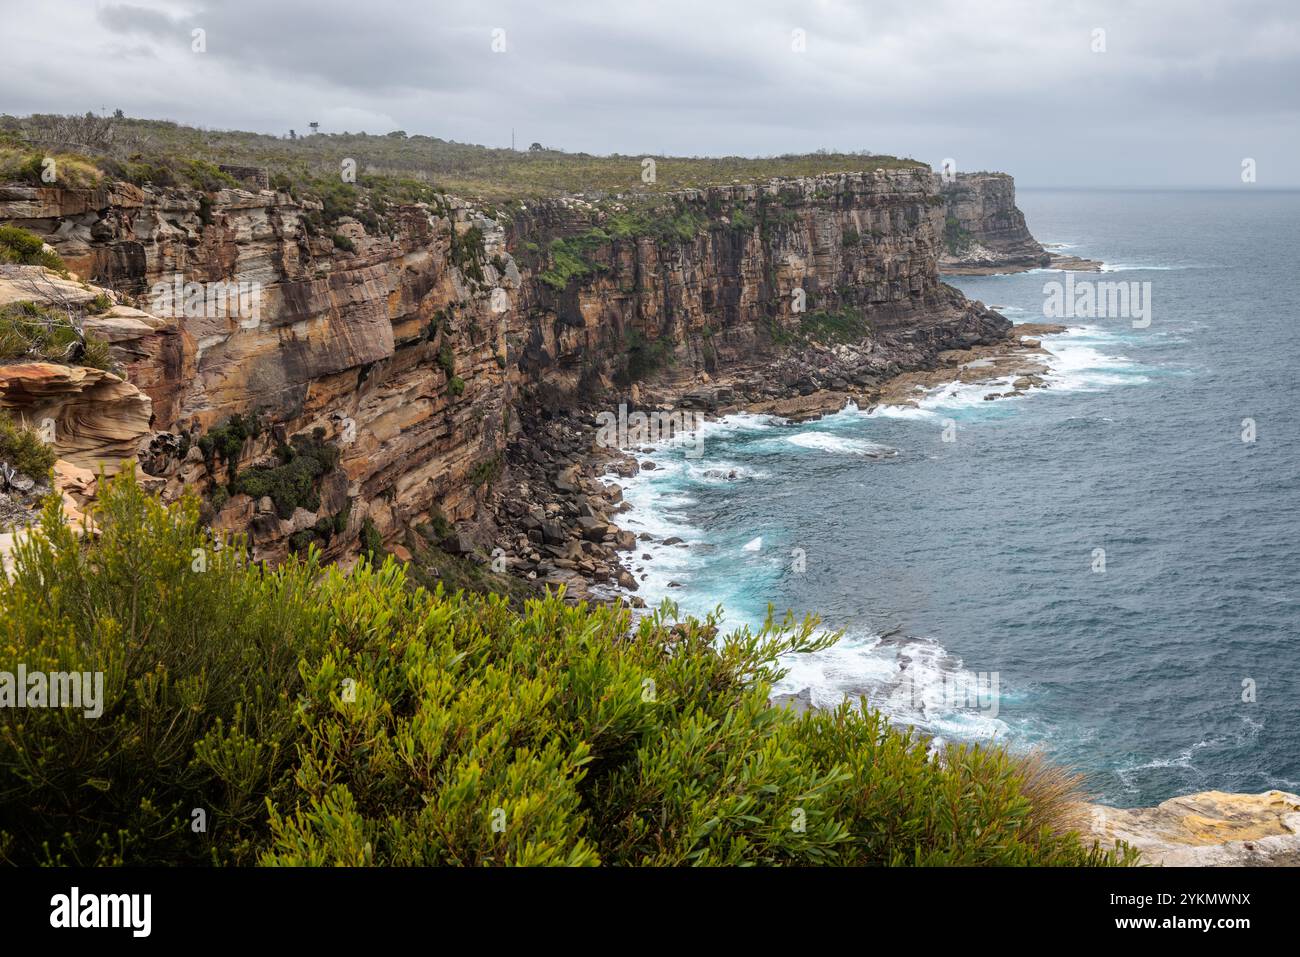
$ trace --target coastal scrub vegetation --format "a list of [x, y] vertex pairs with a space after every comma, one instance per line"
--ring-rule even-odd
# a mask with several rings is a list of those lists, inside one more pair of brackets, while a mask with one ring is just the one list
[[[684, 203], [665, 204], [661, 201], [646, 201], [636, 205], [618, 204], [602, 204], [604, 215], [601, 224], [576, 235], [553, 239], [547, 246], [548, 267], [538, 274], [542, 282], [557, 290], [564, 290], [570, 281], [603, 270], [605, 266], [590, 259], [589, 252], [617, 241], [649, 237], [661, 243], [692, 243], [702, 230], [709, 228], [710, 221], [703, 211]], [[743, 215], [743, 210], [737, 209], [735, 215]]]
[[16, 423], [8, 412], [0, 411], [0, 463], [6, 464], [17, 472], [30, 478], [41, 480], [49, 474], [57, 458], [54, 448], [42, 441], [35, 432]]
[[[0, 364], [20, 362], [46, 362], [112, 371], [113, 363], [107, 342], [85, 331], [71, 314], [57, 308], [28, 301], [17, 301], [0, 307]], [[93, 299], [88, 308], [97, 308]]]
[[[540, 584], [508, 573], [494, 571], [492, 563], [484, 563], [466, 555], [454, 554], [447, 550], [456, 534], [455, 528], [435, 506], [429, 521], [407, 529], [404, 542], [412, 557], [405, 567], [404, 572], [408, 585], [425, 587], [431, 594], [441, 585], [445, 593], [465, 592], [496, 595], [508, 601], [513, 610], [523, 611], [528, 599], [541, 597], [543, 589]], [[375, 544], [371, 562], [381, 560], [384, 554], [381, 540]]]
[[248, 415], [236, 414], [210, 429], [198, 439], [199, 448], [210, 468], [219, 460], [227, 464], [236, 464], [247, 439], [261, 435], [264, 429], [259, 412], [254, 412]]
[[799, 318], [799, 337], [805, 341], [816, 341], [824, 343], [858, 343], [872, 336], [871, 324], [861, 311], [847, 307], [831, 310], [826, 309], [814, 310], [801, 314]]
[[874, 335], [872, 324], [861, 311], [847, 306], [834, 309], [816, 309], [800, 314], [796, 322], [772, 318], [767, 329], [773, 342], [785, 346], [809, 346], [814, 344], [827, 345], [861, 343]]
[[338, 447], [326, 441], [324, 430], [317, 427], [311, 435], [296, 435], [287, 443], [280, 444], [276, 450], [277, 465], [255, 466], [232, 474], [229, 483], [230, 494], [246, 494], [255, 499], [270, 496], [279, 518], [290, 519], [298, 507], [314, 512], [320, 509], [319, 480], [336, 468], [340, 454]]
[[943, 746], [889, 726], [877, 712], [852, 706], [800, 714], [768, 702], [784, 656], [825, 648], [835, 638], [817, 633], [815, 620], [771, 619], [759, 630], [719, 635], [717, 617], [678, 619], [670, 605], [633, 625], [626, 609], [567, 605], [555, 595], [529, 601], [517, 612], [504, 597], [419, 588], [397, 561], [361, 562], [350, 574], [321, 566], [316, 550], [273, 569], [249, 564], [242, 540], [218, 541], [202, 527], [196, 498], [163, 506], [127, 471], [108, 481], [92, 511], [98, 533], [81, 537], [61, 520], [58, 499], [50, 497], [36, 532], [18, 545], [0, 587], [0, 670], [102, 673], [98, 718], [70, 708], [0, 708], [0, 860], [11, 864], [514, 865], [1104, 865], [1133, 863], [1133, 852], [1085, 846], [1055, 810], [1060, 801], [1026, 762], [996, 748]]
[[643, 380], [673, 361], [673, 345], [667, 338], [649, 339], [639, 330], [631, 329], [626, 332], [623, 343], [622, 363], [615, 376], [619, 385], [628, 385]]
[[40, 237], [30, 232], [11, 225], [0, 225], [0, 264], [38, 265], [62, 275], [67, 275], [67, 269], [58, 254], [44, 248], [44, 242]]
[[[865, 152], [844, 153], [827, 151], [758, 158], [730, 157], [656, 157], [655, 183], [642, 182], [642, 156], [571, 153], [537, 146], [528, 150], [497, 149], [397, 131], [381, 134], [338, 132], [279, 136], [237, 131], [202, 130], [166, 121], [88, 115], [82, 117], [41, 114], [24, 117], [0, 116], [0, 170], [7, 179], [22, 179], [7, 169], [36, 169], [37, 186], [41, 159], [50, 152], [74, 155], [89, 175], [97, 171], [115, 178], [169, 185], [206, 178], [205, 190], [225, 182], [212, 174], [218, 163], [266, 167], [278, 189], [296, 183], [305, 191], [318, 191], [338, 182], [342, 160], [355, 159], [360, 184], [364, 175], [380, 176], [388, 188], [400, 190], [419, 184], [474, 200], [490, 202], [579, 194], [660, 193], [696, 187], [829, 173], [924, 167], [919, 161]], [[189, 167], [191, 161], [207, 166]]]

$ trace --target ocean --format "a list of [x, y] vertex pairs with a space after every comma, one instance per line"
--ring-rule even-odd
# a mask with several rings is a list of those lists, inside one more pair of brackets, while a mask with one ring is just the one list
[[807, 692], [818, 706], [860, 696], [894, 720], [949, 741], [999, 741], [1014, 749], [1036, 748], [1082, 772], [1098, 801], [1137, 807], [1198, 790], [1300, 790], [1300, 428], [1297, 416], [1300, 192], [1240, 191], [1019, 191], [1019, 203], [1036, 238], [1065, 253], [1106, 262], [1103, 274], [1075, 274], [1075, 281], [1150, 282], [1150, 323], [1142, 329], [1126, 318], [1044, 318], [1045, 284], [1064, 277], [1052, 271], [948, 280], [1016, 322], [1064, 321], [1070, 332], [1043, 340], [1051, 355], [1050, 387], [1018, 398], [983, 401], [987, 386], [946, 386], [927, 394], [916, 408], [844, 411], [808, 424], [741, 414], [707, 424], [700, 458], [668, 446], [640, 456], [658, 467], [620, 483], [633, 509], [618, 519], [623, 528], [683, 538], [685, 546], [640, 542], [632, 564], [649, 604], [672, 598], [685, 613], [701, 614], [722, 605], [727, 626], [761, 624], [767, 608], [819, 614], [825, 628], [845, 634], [836, 648], [792, 660], [779, 692]]

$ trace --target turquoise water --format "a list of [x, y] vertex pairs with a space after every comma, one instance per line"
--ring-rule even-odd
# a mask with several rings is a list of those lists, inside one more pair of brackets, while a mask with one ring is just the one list
[[[1108, 273], [1075, 279], [1151, 282], [1152, 321], [1144, 330], [1125, 319], [1075, 320], [1069, 333], [1044, 341], [1052, 355], [1051, 388], [1014, 399], [984, 402], [985, 387], [947, 387], [923, 397], [919, 407], [866, 414], [854, 408], [805, 425], [743, 415], [708, 425], [700, 459], [666, 448], [647, 454], [661, 467], [623, 484], [634, 510], [623, 517], [628, 528], [685, 539], [689, 547], [645, 545], [637, 551], [647, 601], [669, 597], [696, 614], [723, 604], [729, 624], [760, 622], [767, 605], [820, 614], [826, 626], [846, 633], [836, 649], [796, 661], [782, 691], [808, 690], [819, 705], [862, 694], [893, 717], [949, 740], [1002, 740], [1014, 747], [1036, 746], [1087, 772], [1092, 789], [1106, 802], [1132, 807], [1194, 790], [1300, 789], [1300, 463], [1296, 373], [1300, 193], [1021, 191], [1020, 204], [1039, 240], [1108, 263]], [[957, 279], [954, 284], [1018, 322], [1043, 321], [1044, 283], [1062, 276], [1040, 273]], [[1256, 441], [1242, 442], [1243, 419], [1255, 421]]]

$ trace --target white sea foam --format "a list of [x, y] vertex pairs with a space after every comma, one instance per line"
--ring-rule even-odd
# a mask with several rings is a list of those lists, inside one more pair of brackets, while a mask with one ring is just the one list
[[[1097, 347], [1122, 345], [1123, 333], [1100, 327], [1075, 327], [1062, 334], [1042, 337], [1042, 345], [1046, 352], [1048, 391], [1033, 389], [1013, 398], [1029, 398], [1057, 391], [1095, 391], [1114, 386], [1143, 383], [1149, 381], [1135, 362], [1123, 354], [1112, 354]], [[1012, 391], [1017, 374], [977, 383], [951, 382], [918, 392], [913, 406], [881, 405], [865, 414], [871, 417], [902, 419], [929, 419], [962, 411], [987, 407], [985, 397], [989, 392], [1000, 393]]]
[[1141, 782], [1135, 779], [1144, 771], [1174, 768], [1197, 772], [1196, 758], [1199, 752], [1208, 749], [1243, 748], [1254, 747], [1258, 736], [1264, 728], [1263, 723], [1242, 714], [1237, 730], [1218, 734], [1196, 742], [1185, 748], [1176, 755], [1169, 758], [1158, 758], [1116, 769], [1116, 774], [1127, 791], [1140, 791]]
[[695, 482], [710, 484], [734, 483], [765, 478], [768, 474], [761, 469], [729, 461], [715, 461], [706, 459], [706, 464], [701, 464], [696, 462], [690, 463], [683, 477]]
[[802, 432], [786, 437], [786, 441], [799, 447], [833, 453], [848, 454], [878, 458], [889, 457], [897, 454], [897, 450], [877, 443], [837, 435], [827, 432]]
[[[654, 536], [655, 541], [640, 541], [627, 562], [640, 582], [640, 593], [652, 607], [665, 597], [681, 601], [683, 612], [699, 614], [720, 602], [728, 609], [726, 629], [745, 623], [746, 603], [729, 585], [740, 587], [770, 561], [785, 561], [781, 547], [765, 548], [763, 535], [744, 542], [721, 543], [690, 521], [691, 489], [718, 482], [741, 482], [764, 475], [760, 469], [731, 460], [689, 461], [669, 450], [649, 449], [657, 467], [627, 479], [607, 478], [620, 484], [632, 509], [616, 519], [623, 528]], [[814, 655], [793, 656], [784, 663], [791, 671], [774, 691], [794, 694], [808, 688], [814, 705], [828, 707], [861, 695], [895, 724], [914, 726], [939, 739], [984, 740], [1006, 736], [1009, 726], [988, 707], [989, 686], [938, 643], [929, 639], [882, 639], [878, 636], [849, 634], [836, 646]], [[1122, 354], [1124, 330], [1077, 326], [1064, 335], [1043, 337], [1051, 390], [1029, 390], [1034, 395], [1144, 381], [1138, 366]], [[771, 454], [790, 447], [838, 455], [893, 455], [897, 451], [845, 433], [866, 414], [853, 405], [800, 431], [774, 416], [740, 414], [705, 423], [706, 451], [708, 438], [761, 436], [758, 450]], [[987, 407], [986, 393], [1010, 391], [1015, 375], [974, 384], [955, 382], [918, 393], [915, 407], [881, 406], [868, 415], [887, 418], [928, 419]], [[716, 565], [707, 552], [725, 544], [726, 560], [735, 564], [720, 592]], [[667, 537], [683, 538], [686, 547], [662, 544]], [[702, 575], [707, 581], [707, 589], [696, 580]]]
[[1145, 271], [1171, 271], [1184, 269], [1190, 267], [1163, 265], [1149, 265], [1126, 263], [1103, 263], [1100, 272]]
[[935, 736], [965, 739], [989, 739], [1007, 734], [1007, 724], [996, 715], [996, 704], [1002, 700], [1000, 680], [994, 685], [990, 677], [965, 668], [964, 664], [935, 641], [924, 638], [886, 638], [849, 634], [833, 647], [811, 655], [793, 655], [781, 662], [790, 671], [774, 689], [777, 694], [798, 693], [807, 689], [814, 707], [835, 707], [847, 698], [854, 701], [864, 696], [868, 705], [881, 711], [892, 723], [913, 726]]
[[715, 419], [705, 421], [701, 429], [706, 439], [738, 434], [745, 432], [758, 432], [787, 425], [787, 420], [775, 415], [740, 412], [731, 414]]
[[1010, 375], [978, 383], [966, 383], [955, 381], [917, 393], [916, 406], [881, 405], [865, 414], [870, 417], [905, 419], [930, 419], [959, 410], [983, 408], [986, 404], [984, 396], [991, 392], [1010, 392], [1016, 375]]
[[1096, 345], [1119, 344], [1117, 333], [1094, 327], [1086, 327], [1081, 329], [1072, 329], [1062, 336], [1046, 337], [1041, 342], [1050, 355], [1048, 380], [1052, 388], [1061, 391], [1096, 391], [1113, 386], [1143, 383], [1149, 381], [1140, 371], [1140, 367], [1131, 359], [1121, 354], [1107, 354], [1098, 349]]
[[937, 414], [933, 409], [919, 406], [891, 405], [881, 405], [871, 410], [863, 413], [866, 417], [875, 417], [899, 419], [931, 419]]

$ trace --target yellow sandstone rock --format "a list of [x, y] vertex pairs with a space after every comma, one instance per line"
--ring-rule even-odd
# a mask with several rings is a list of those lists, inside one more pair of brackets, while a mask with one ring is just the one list
[[1173, 798], [1150, 808], [1121, 809], [1099, 805], [1090, 806], [1089, 834], [1108, 845], [1120, 839], [1142, 851], [1144, 863], [1168, 866], [1300, 866], [1300, 796], [1276, 789], [1259, 794], [1239, 794], [1211, 791]]
[[0, 407], [33, 428], [52, 429], [54, 447], [60, 458], [96, 474], [101, 468], [114, 475], [123, 461], [136, 458], [141, 440], [150, 434], [151, 400], [131, 384], [109, 372], [94, 368], [39, 362], [0, 366]]

